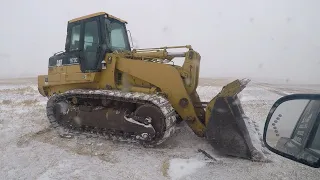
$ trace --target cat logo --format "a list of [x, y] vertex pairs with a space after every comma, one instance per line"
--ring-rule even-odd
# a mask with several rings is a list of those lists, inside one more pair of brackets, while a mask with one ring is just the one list
[[59, 59], [58, 61], [57, 59], [56, 66], [60, 67], [58, 66], [62, 66], [62, 59]]

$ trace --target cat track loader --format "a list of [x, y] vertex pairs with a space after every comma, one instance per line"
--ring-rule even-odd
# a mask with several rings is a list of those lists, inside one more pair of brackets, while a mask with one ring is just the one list
[[[185, 121], [195, 134], [206, 139], [218, 151], [224, 154], [249, 159], [258, 159], [261, 155], [259, 150], [253, 146], [251, 137], [247, 127], [247, 123], [237, 94], [243, 90], [249, 81], [246, 79], [233, 81], [222, 88], [222, 91], [209, 102], [201, 102], [196, 90], [198, 85], [201, 55], [189, 45], [182, 46], [141, 49], [131, 49], [126, 27], [127, 22], [104, 12], [99, 12], [68, 21], [65, 51], [54, 54], [49, 60], [48, 74], [38, 76], [38, 88], [41, 95], [48, 97], [47, 108], [47, 115], [52, 127], [63, 130], [63, 134], [97, 134], [101, 136], [122, 140], [128, 140], [137, 142], [149, 147], [153, 147], [162, 143], [174, 133], [177, 122]], [[175, 58], [184, 58], [183, 66], [179, 66], [169, 63]], [[171, 52], [179, 48], [185, 48], [186, 52]]]

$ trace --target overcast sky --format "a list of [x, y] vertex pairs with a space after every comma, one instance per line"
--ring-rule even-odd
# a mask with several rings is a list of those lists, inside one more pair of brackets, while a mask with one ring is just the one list
[[301, 81], [309, 83], [320, 83], [320, 10], [320, 1], [316, 0], [244, 0], [238, 1], [222, 0], [163, 0], [159, 1], [145, 0], [57, 0], [53, 1], [39, 0], [11, 0], [2, 2], [0, 8], [0, 20], [1, 24], [0, 33], [0, 63], [0, 77], [11, 76], [28, 76], [47, 73], [48, 59], [53, 53], [64, 49], [67, 20], [99, 11], [104, 11], [128, 21], [128, 26], [136, 43], [140, 48], [190, 44], [202, 55], [201, 68], [201, 77], [248, 77], [271, 78], [293, 81]]

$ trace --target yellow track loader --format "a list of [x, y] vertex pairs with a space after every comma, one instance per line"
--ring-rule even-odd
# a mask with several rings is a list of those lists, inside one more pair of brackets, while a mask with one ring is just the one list
[[[65, 51], [56, 53], [49, 58], [48, 69], [48, 74], [38, 76], [38, 89], [41, 95], [48, 97], [47, 108], [47, 115], [52, 127], [60, 129], [70, 134], [85, 133], [92, 133], [107, 137], [114, 137], [118, 139], [135, 141], [149, 147], [153, 147], [162, 143], [175, 132], [175, 126], [178, 122], [185, 121], [196, 135], [207, 139], [217, 151], [227, 155], [251, 159], [256, 159], [260, 156], [257, 149], [252, 144], [246, 124], [243, 111], [237, 95], [247, 84], [248, 80], [236, 80], [223, 87], [222, 91], [209, 102], [201, 102], [196, 90], [198, 86], [200, 62], [201, 56], [190, 45], [182, 46], [141, 49], [131, 49], [126, 26], [127, 22], [104, 12], [99, 12], [68, 21]], [[182, 67], [171, 63], [174, 58], [185, 58]], [[170, 52], [179, 48], [185, 48], [186, 52]]]

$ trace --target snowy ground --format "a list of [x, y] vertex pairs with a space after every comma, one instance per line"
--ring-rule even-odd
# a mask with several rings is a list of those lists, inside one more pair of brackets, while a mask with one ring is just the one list
[[[35, 79], [28, 79], [13, 82], [0, 80], [0, 170], [0, 179], [122, 179], [211, 179], [319, 179], [320, 170], [311, 168], [280, 157], [271, 153], [268, 157], [272, 162], [264, 163], [222, 156], [216, 153], [206, 141], [197, 137], [183, 122], [179, 127], [179, 131], [160, 147], [147, 149], [135, 144], [129, 144], [104, 140], [96, 138], [81, 138], [67, 139], [61, 138], [48, 128], [49, 124], [45, 114], [46, 99], [38, 94]], [[247, 115], [259, 124], [261, 130], [267, 114], [271, 106], [281, 95], [299, 92], [320, 92], [316, 89], [306, 89], [287, 87], [283, 85], [279, 88], [270, 84], [251, 83], [240, 95], [241, 100]], [[220, 86], [213, 86], [212, 82], [207, 81], [200, 84], [198, 90], [201, 97], [204, 101], [210, 100], [221, 88], [225, 83], [221, 79], [216, 83]], [[211, 163], [200, 153], [196, 151], [201, 148], [220, 161]]]

